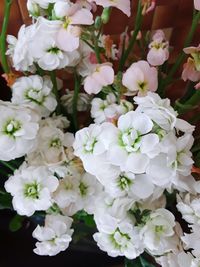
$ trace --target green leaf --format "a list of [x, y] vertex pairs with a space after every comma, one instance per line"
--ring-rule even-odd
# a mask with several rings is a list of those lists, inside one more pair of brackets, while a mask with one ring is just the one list
[[9, 193], [3, 192], [5, 193], [1, 193], [0, 196], [0, 210], [7, 209], [12, 209], [12, 197]]
[[142, 267], [154, 267], [156, 266], [152, 264], [148, 262], [147, 261], [147, 260], [141, 256], [140, 259], [140, 260]]
[[10, 231], [15, 232], [19, 230], [22, 226], [23, 220], [24, 222], [24, 217], [17, 215], [15, 215], [10, 222], [9, 227]]
[[125, 259], [125, 267], [143, 267], [141, 264], [139, 257], [134, 260]]

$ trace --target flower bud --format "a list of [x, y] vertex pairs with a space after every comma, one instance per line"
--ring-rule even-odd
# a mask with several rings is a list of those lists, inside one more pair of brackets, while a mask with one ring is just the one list
[[102, 22], [105, 24], [107, 24], [110, 18], [111, 10], [111, 8], [107, 7], [105, 8], [104, 9], [101, 16]]

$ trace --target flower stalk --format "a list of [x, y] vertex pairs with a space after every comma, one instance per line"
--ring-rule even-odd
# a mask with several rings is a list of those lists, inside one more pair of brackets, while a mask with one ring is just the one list
[[63, 112], [61, 112], [61, 108], [60, 97], [58, 91], [58, 87], [56, 78], [56, 74], [55, 71], [51, 71], [50, 74], [51, 80], [53, 84], [53, 92], [56, 98], [57, 102], [56, 114], [59, 115]]
[[[163, 80], [160, 84], [158, 91], [161, 96], [163, 96], [165, 95], [164, 90], [166, 86], [170, 84], [173, 80], [173, 78], [176, 72], [180, 66], [183, 62], [186, 56], [184, 52], [183, 53], [183, 49], [176, 60], [176, 62], [172, 67], [169, 73], [168, 74], [166, 79], [163, 79]], [[192, 23], [189, 33], [186, 39], [184, 44], [184, 48], [190, 45], [190, 44], [192, 40], [197, 27], [200, 19], [200, 12], [194, 12]]]
[[137, 13], [136, 18], [134, 32], [131, 38], [129, 45], [127, 49], [122, 56], [119, 65], [119, 71], [122, 71], [125, 64], [133, 48], [137, 38], [139, 32], [141, 28], [142, 20], [143, 16], [142, 15], [142, 5], [141, 0], [139, 0], [138, 5]]
[[2, 29], [0, 37], [0, 52], [1, 62], [3, 69], [5, 73], [9, 73], [10, 71], [10, 70], [7, 59], [6, 54], [6, 38], [7, 30], [9, 22], [10, 13], [12, 2], [12, 0], [6, 0], [4, 1], [5, 5], [5, 14], [3, 22]]
[[80, 87], [81, 83], [80, 78], [75, 71], [74, 76], [75, 84], [74, 89], [73, 104], [72, 108], [73, 106], [73, 113], [72, 115], [73, 119], [74, 131], [77, 131], [79, 129], [78, 118], [78, 113], [77, 109], [78, 103], [78, 99], [80, 91]]

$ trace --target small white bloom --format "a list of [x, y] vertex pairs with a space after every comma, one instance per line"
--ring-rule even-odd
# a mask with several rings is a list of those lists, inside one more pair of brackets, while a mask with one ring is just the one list
[[49, 77], [45, 76], [43, 78], [37, 75], [31, 75], [33, 76], [26, 77], [22, 77], [16, 80], [16, 81], [12, 86], [13, 93], [12, 98], [12, 103], [20, 105], [23, 104], [28, 107], [32, 108], [40, 113], [42, 117], [46, 117], [50, 115], [55, 109], [57, 105], [57, 102], [53, 93], [52, 94], [53, 85]]
[[200, 265], [200, 261], [199, 259], [195, 259], [192, 254], [188, 252], [189, 253], [187, 253], [183, 251], [177, 254], [169, 253], [167, 255], [159, 257], [156, 258], [156, 261], [163, 267], [199, 267]]
[[191, 228], [192, 228], [192, 232], [190, 234], [186, 234], [186, 232], [182, 238], [181, 238], [185, 245], [185, 249], [192, 249], [192, 253], [195, 257], [200, 258], [200, 225], [192, 225]]
[[91, 117], [94, 118], [95, 123], [102, 123], [107, 121], [111, 121], [112, 119], [117, 120], [119, 116], [124, 114], [134, 109], [132, 103], [129, 102], [125, 100], [121, 100], [120, 103], [120, 104], [115, 103], [118, 101], [113, 93], [109, 93], [111, 94], [108, 94], [105, 100], [103, 100], [100, 98], [94, 98], [91, 103], [92, 104], [91, 113]]
[[176, 123], [177, 112], [171, 107], [169, 99], [161, 99], [159, 95], [155, 93], [149, 92], [148, 92], [147, 96], [143, 97], [134, 97], [135, 102], [138, 106], [136, 110], [140, 112], [142, 112], [149, 116], [151, 119], [163, 129], [167, 131], [171, 130], [175, 127]]
[[6, 161], [21, 157], [30, 152], [35, 148], [37, 142], [36, 137], [38, 132], [39, 126], [38, 122], [39, 116], [34, 112], [29, 109], [22, 107], [16, 106], [7, 102], [0, 101], [0, 111], [1, 115], [0, 122], [0, 159]]
[[108, 159], [113, 165], [120, 166], [122, 171], [130, 171], [136, 174], [141, 174], [145, 172], [147, 167], [149, 163], [149, 159], [152, 155], [152, 153], [155, 149], [155, 147], [159, 142], [159, 138], [157, 134], [151, 133], [153, 127], [153, 123], [149, 117], [144, 114], [133, 111], [131, 111], [126, 114], [121, 116], [118, 121], [118, 128], [115, 127], [115, 132], [114, 130], [111, 132], [109, 137], [105, 135], [105, 139], [110, 138], [110, 144], [108, 152]]
[[11, 56], [13, 63], [14, 68], [18, 71], [29, 71], [33, 72], [35, 69], [33, 65], [34, 59], [29, 46], [30, 42], [35, 34], [36, 31], [35, 24], [33, 24], [27, 27], [24, 25], [21, 27], [18, 33], [18, 39], [13, 36], [9, 35], [8, 34], [7, 41], [9, 45], [8, 46], [8, 50], [6, 54], [10, 56]]
[[74, 66], [78, 63], [79, 57], [79, 53], [75, 50], [69, 53], [59, 49], [56, 43], [56, 36], [59, 30], [62, 26], [62, 21], [54, 20], [55, 21], [50, 21], [40, 16], [36, 24], [36, 33], [34, 37], [29, 44], [30, 52], [34, 59], [34, 60], [42, 69], [52, 71], [50, 70], [61, 69], [68, 66]]
[[40, 127], [40, 129], [38, 133], [38, 144], [33, 153], [28, 154], [27, 157], [29, 164], [35, 165], [39, 164], [39, 162], [49, 166], [56, 164], [60, 164], [68, 161], [65, 149], [72, 146], [74, 139], [74, 138], [73, 134], [69, 133], [64, 133], [61, 129], [57, 128], [54, 126], [42, 126], [44, 127]]
[[58, 254], [58, 253], [67, 249], [72, 239], [71, 237], [73, 233], [73, 229], [70, 229], [72, 224], [72, 219], [66, 216], [56, 215], [47, 215], [45, 219], [45, 226], [39, 226], [39, 224], [35, 230], [34, 229], [33, 236], [34, 238], [38, 239], [39, 242], [36, 243], [36, 247], [34, 250], [35, 253], [39, 255], [43, 255], [54, 256]]
[[14, 208], [20, 215], [24, 215], [29, 216], [33, 215], [35, 211], [46, 210], [52, 205], [51, 193], [55, 191], [58, 185], [58, 181], [56, 177], [52, 175], [52, 173], [45, 167], [29, 167], [23, 169], [12, 176], [6, 181], [5, 186], [6, 191], [10, 193], [13, 197], [12, 203]]
[[[79, 93], [78, 98], [77, 107], [78, 112], [87, 111], [89, 107], [91, 99], [90, 96], [85, 93]], [[66, 90], [66, 94], [61, 97], [61, 100], [63, 105], [67, 110], [68, 113], [71, 114], [73, 113], [73, 101], [74, 91]]]
[[152, 254], [155, 255], [161, 255], [167, 252], [172, 251], [176, 248], [176, 244], [174, 244], [174, 236], [175, 218], [173, 214], [167, 210], [165, 209], [157, 209], [156, 211], [152, 212], [144, 227], [142, 228], [140, 233], [146, 249]]
[[177, 203], [178, 201], [177, 208], [182, 215], [183, 219], [189, 223], [191, 224], [195, 224], [200, 225], [200, 200], [199, 196], [193, 196], [189, 194], [186, 194], [182, 199], [178, 194], [177, 199]]
[[139, 232], [137, 228], [133, 226], [131, 222], [125, 220], [119, 223], [117, 220], [111, 220], [110, 223], [109, 231], [96, 233], [93, 235], [94, 239], [97, 243], [101, 250], [106, 251], [110, 257], [124, 256], [129, 259], [134, 259], [138, 256], [144, 251], [141, 239], [140, 240]]

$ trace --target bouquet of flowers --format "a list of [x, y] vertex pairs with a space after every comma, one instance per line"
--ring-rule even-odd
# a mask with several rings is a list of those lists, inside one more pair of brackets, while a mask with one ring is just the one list
[[[173, 65], [169, 65], [170, 43], [162, 30], [144, 33], [140, 31], [143, 17], [157, 6], [155, 0], [138, 0], [137, 13], [133, 32], [126, 30], [117, 41], [104, 34], [104, 27], [112, 17], [112, 10], [117, 8], [127, 16], [131, 16], [131, 0], [27, 0], [27, 7], [33, 23], [29, 26], [23, 25], [20, 29], [17, 38], [6, 34], [12, 0], [5, 0], [5, 16], [0, 39], [1, 61], [5, 78], [12, 91], [12, 99], [8, 102], [0, 101], [0, 151], [1, 175], [6, 179], [4, 187], [0, 192], [0, 200], [1, 208], [11, 208], [19, 214], [13, 220], [19, 224], [26, 217], [41, 217], [40, 223], [33, 232], [33, 237], [37, 240], [34, 251], [36, 254], [53, 256], [67, 249], [75, 234], [77, 225], [81, 223], [91, 227], [93, 238], [100, 249], [112, 257], [124, 256], [126, 267], [137, 266], [190, 267], [200, 267], [200, 182], [198, 178], [200, 163], [200, 148], [198, 136], [194, 137], [195, 124], [200, 120], [199, 114], [193, 114], [189, 120], [184, 120], [178, 116], [195, 109], [200, 101], [200, 47], [191, 47], [190, 43], [200, 20], [200, 0], [194, 0], [194, 13], [191, 28], [182, 51]], [[166, 97], [166, 88], [176, 79], [183, 62], [182, 78], [187, 84], [183, 97], [172, 102]], [[71, 85], [66, 83], [63, 77], [69, 74], [73, 81]], [[140, 44], [140, 54], [134, 57], [134, 47]]]

